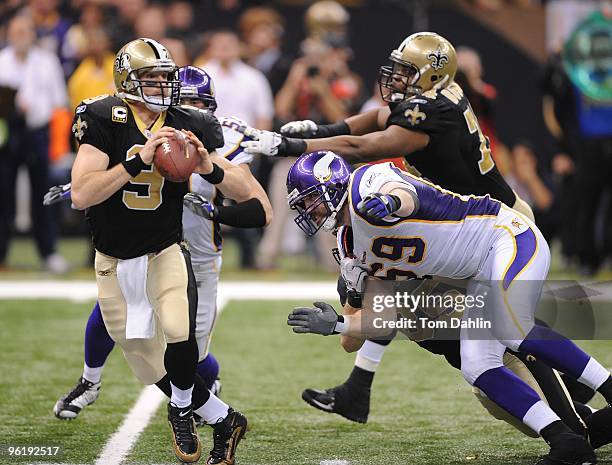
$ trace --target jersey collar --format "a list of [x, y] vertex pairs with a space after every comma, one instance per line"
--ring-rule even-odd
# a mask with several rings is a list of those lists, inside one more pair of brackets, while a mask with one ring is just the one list
[[150, 138], [151, 134], [159, 130], [164, 124], [166, 115], [166, 111], [161, 112], [151, 126], [147, 128], [147, 126], [139, 116], [136, 110], [132, 104], [128, 101], [124, 99], [123, 101], [127, 104], [130, 109], [135, 122], [137, 126], [140, 131], [147, 139]]

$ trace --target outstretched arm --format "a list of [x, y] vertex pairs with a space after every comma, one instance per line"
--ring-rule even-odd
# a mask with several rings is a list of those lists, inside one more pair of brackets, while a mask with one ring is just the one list
[[360, 136], [346, 135], [317, 139], [300, 139], [288, 138], [275, 133], [246, 127], [244, 133], [254, 140], [242, 142], [241, 146], [245, 148], [245, 152], [253, 154], [260, 154], [268, 156], [298, 156], [306, 152], [321, 150], [330, 150], [341, 156], [350, 163], [378, 160], [407, 154], [425, 148], [429, 142], [429, 136], [424, 133], [410, 130], [396, 125], [392, 125], [385, 129]]

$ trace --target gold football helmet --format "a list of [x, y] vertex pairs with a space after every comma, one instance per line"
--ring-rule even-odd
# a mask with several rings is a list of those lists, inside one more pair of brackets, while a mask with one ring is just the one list
[[397, 49], [393, 50], [389, 58], [390, 65], [381, 67], [379, 77], [379, 84], [382, 98], [387, 102], [399, 102], [416, 95], [432, 90], [446, 87], [453, 81], [457, 67], [456, 53], [452, 44], [442, 36], [431, 32], [420, 32], [411, 35], [404, 40]]
[[322, 0], [315, 3], [308, 8], [305, 14], [305, 22], [309, 37], [322, 39], [328, 36], [342, 37], [347, 34], [347, 27], [350, 17], [346, 9], [340, 4], [333, 0]]
[[[113, 74], [118, 97], [125, 99], [142, 102], [152, 111], [159, 112], [166, 110], [173, 105], [177, 105], [179, 101], [180, 83], [178, 75], [178, 68], [166, 48], [157, 41], [146, 38], [139, 38], [128, 43], [122, 47], [116, 55]], [[156, 73], [166, 73], [166, 80], [148, 80], [141, 78], [146, 71]], [[160, 89], [157, 94], [146, 94], [144, 89]]]

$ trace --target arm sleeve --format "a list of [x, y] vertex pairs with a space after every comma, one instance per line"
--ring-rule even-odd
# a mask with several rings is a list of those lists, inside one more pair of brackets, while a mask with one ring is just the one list
[[259, 199], [253, 198], [246, 201], [230, 206], [219, 206], [216, 221], [220, 223], [239, 228], [254, 228], [266, 226], [266, 216], [264, 208]]

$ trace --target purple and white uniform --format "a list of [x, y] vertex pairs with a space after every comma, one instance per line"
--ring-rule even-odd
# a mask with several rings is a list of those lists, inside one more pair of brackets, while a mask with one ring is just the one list
[[[196, 319], [196, 336], [201, 360], [207, 355], [210, 338], [217, 312], [216, 305], [217, 287], [222, 260], [222, 239], [219, 224], [194, 214], [191, 210], [183, 208], [183, 229], [184, 237], [189, 245], [194, 272], [198, 288], [198, 309]], [[253, 156], [244, 152], [240, 144], [246, 136], [236, 129], [244, 122], [234, 118], [220, 118], [225, 143], [222, 148], [217, 149], [217, 153], [236, 165], [249, 164], [253, 161]], [[197, 174], [193, 174], [190, 180], [190, 190], [200, 194], [218, 204], [221, 200], [216, 188]]]

